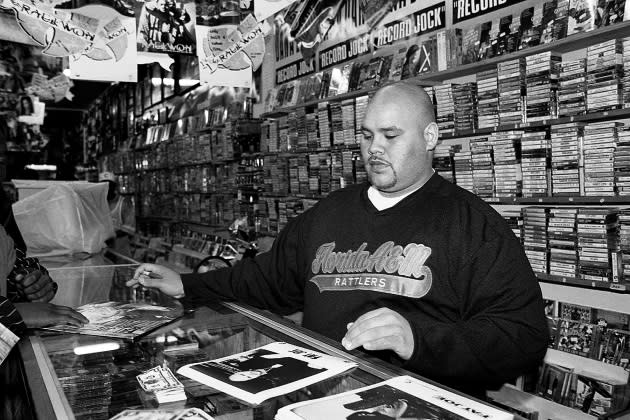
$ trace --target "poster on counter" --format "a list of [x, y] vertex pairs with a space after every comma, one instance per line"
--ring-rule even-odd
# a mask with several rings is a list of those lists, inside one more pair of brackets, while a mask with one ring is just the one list
[[197, 25], [197, 53], [199, 60], [200, 80], [215, 86], [252, 87], [252, 72], [259, 68], [264, 57], [265, 47], [262, 24], [257, 22], [253, 15], [249, 14], [239, 25], [231, 24], [221, 24], [210, 26]]
[[145, 52], [158, 53], [174, 53], [194, 55], [196, 51], [195, 26], [195, 3], [191, 1], [158, 0], [143, 1], [135, 0], [135, 12], [137, 27], [137, 49], [139, 53]]

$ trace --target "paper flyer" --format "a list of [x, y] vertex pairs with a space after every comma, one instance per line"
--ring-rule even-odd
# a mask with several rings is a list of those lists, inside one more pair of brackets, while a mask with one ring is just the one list
[[261, 21], [275, 14], [289, 5], [295, 2], [297, 0], [254, 0], [254, 6], [255, 16], [258, 21]]
[[112, 8], [99, 5], [88, 5], [75, 10], [84, 15], [100, 18], [93, 47], [89, 55], [83, 54], [75, 54], [70, 57], [69, 66], [72, 79], [110, 81], [137, 82], [136, 22], [134, 16], [124, 16]]
[[214, 360], [186, 365], [179, 369], [178, 373], [252, 404], [258, 404], [269, 398], [291, 392], [340, 374], [356, 366], [356, 363], [337, 357], [331, 356], [308, 349], [281, 342], [275, 342], [259, 348]]
[[355, 419], [366, 418], [396, 418], [450, 420], [471, 420], [475, 419], [498, 420], [512, 420], [515, 416], [487, 405], [427, 383], [409, 376], [399, 376], [380, 383], [335, 395], [318, 399], [292, 404], [281, 408], [276, 415], [275, 420]]
[[215, 86], [252, 87], [252, 72], [261, 65], [265, 50], [262, 24], [258, 23], [250, 13], [239, 25], [197, 26], [197, 53], [199, 58], [200, 80]]
[[195, 3], [191, 1], [154, 0], [150, 1], [135, 1], [135, 10], [137, 26], [137, 52], [161, 53], [165, 54], [174, 53], [194, 55], [196, 51], [195, 26], [196, 17]]

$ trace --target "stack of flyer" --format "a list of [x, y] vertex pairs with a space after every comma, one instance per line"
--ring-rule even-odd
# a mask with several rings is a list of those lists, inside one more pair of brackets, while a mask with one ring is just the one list
[[248, 351], [209, 361], [191, 364], [181, 367], [177, 373], [251, 404], [259, 404], [267, 399], [289, 393], [332, 377], [356, 367], [356, 363], [308, 349], [281, 342], [275, 342], [270, 344]]
[[301, 402], [282, 407], [275, 416], [275, 420], [296, 420], [380, 418], [401, 418], [455, 420], [479, 419], [494, 420], [511, 420], [515, 417], [509, 413], [493, 408], [487, 405], [408, 376], [399, 376], [380, 383], [335, 395], [309, 401]]
[[184, 400], [187, 399], [183, 385], [173, 374], [169, 368], [164, 368], [159, 366], [137, 375], [137, 380], [144, 391], [154, 396], [158, 403], [165, 403]]
[[213, 420], [213, 417], [209, 415], [200, 409], [196, 408], [190, 408], [186, 409], [126, 409], [110, 419], [111, 420]]

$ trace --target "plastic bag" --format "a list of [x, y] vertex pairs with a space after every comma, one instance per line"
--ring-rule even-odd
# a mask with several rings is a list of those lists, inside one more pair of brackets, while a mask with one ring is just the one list
[[52, 185], [43, 190], [15, 203], [13, 209], [16, 221], [28, 248], [29, 254], [34, 256], [67, 254], [84, 252], [92, 254], [101, 251], [105, 246], [105, 240], [115, 235], [107, 200], [108, 185], [104, 183], [64, 183]]

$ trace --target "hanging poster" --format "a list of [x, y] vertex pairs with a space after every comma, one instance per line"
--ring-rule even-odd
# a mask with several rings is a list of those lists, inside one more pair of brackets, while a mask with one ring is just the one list
[[135, 13], [137, 21], [137, 48], [138, 52], [195, 54], [196, 45], [195, 40], [195, 3], [191, 1], [157, 0], [145, 1], [135, 0]]
[[200, 80], [215, 86], [252, 87], [252, 74], [262, 63], [265, 47], [262, 27], [250, 13], [239, 25], [231, 24], [223, 24], [221, 19], [216, 20], [217, 25], [209, 26], [197, 26], [197, 51], [199, 59]]
[[99, 20], [98, 28], [92, 49], [89, 54], [76, 54], [71, 56], [68, 61], [72, 79], [133, 82], [137, 81], [137, 53], [135, 40], [136, 24], [133, 14], [129, 9], [119, 9], [124, 15], [112, 8], [100, 5], [88, 5], [75, 10], [83, 15]]
[[255, 0], [254, 3], [255, 16], [258, 21], [261, 21], [275, 14], [297, 0]]
[[334, 23], [339, 10], [344, 3], [344, 0], [306, 0], [293, 3], [283, 11], [275, 16], [276, 32], [276, 43], [277, 59], [284, 58], [291, 55], [297, 48], [306, 62], [313, 60], [321, 43]]
[[89, 80], [136, 81], [135, 19], [132, 11], [118, 2], [120, 13], [111, 7], [100, 5], [89, 5], [75, 9], [54, 8], [50, 5], [40, 2], [17, 0], [0, 0], [0, 5], [6, 9], [12, 9], [19, 26], [35, 43], [43, 47], [42, 53], [56, 57], [64, 57], [71, 56], [69, 69], [74, 70], [74, 78], [91, 79]]
[[524, 0], [499, 0], [495, 1], [481, 0], [453, 0], [452, 16], [453, 24], [459, 23], [466, 20], [489, 13], [502, 8], [508, 7], [521, 2]]

